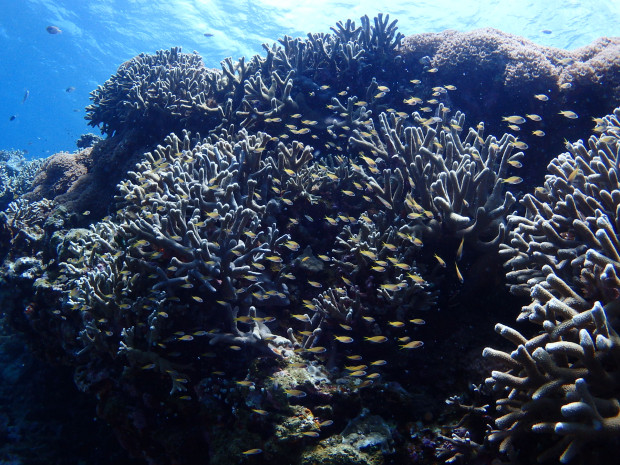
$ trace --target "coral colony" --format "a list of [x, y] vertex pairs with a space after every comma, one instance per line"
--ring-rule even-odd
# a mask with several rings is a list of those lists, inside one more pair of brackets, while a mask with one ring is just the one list
[[[86, 137], [94, 145], [76, 154], [57, 154], [41, 164], [10, 170], [0, 165], [5, 211], [1, 213], [2, 283], [15, 289], [3, 302], [13, 321], [47, 359], [74, 367], [76, 385], [98, 397], [98, 413], [116, 429], [130, 453], [157, 463], [241, 463], [240, 459], [303, 463], [479, 463], [505, 457], [517, 463], [535, 459], [577, 463], [593, 456], [609, 460], [619, 440], [620, 340], [616, 332], [620, 293], [619, 184], [620, 110], [598, 119], [590, 140], [566, 143], [567, 151], [550, 161], [544, 185], [524, 194], [515, 189], [528, 147], [516, 131], [530, 124], [530, 140], [544, 137], [539, 114], [503, 115], [510, 133], [489, 135], [483, 122], [470, 126], [465, 114], [453, 108], [460, 82], [437, 82], [437, 76], [464, 57], [447, 60], [429, 34], [403, 40], [394, 22], [380, 15], [372, 21], [338, 23], [331, 34], [308, 34], [306, 39], [285, 37], [252, 59], [223, 60], [221, 70], [205, 68], [200, 56], [174, 49], [133, 57], [92, 94], [87, 117], [107, 138]], [[466, 405], [456, 397], [448, 401], [482, 426], [432, 419], [440, 407], [427, 405], [412, 368], [421, 359], [438, 366], [451, 343], [425, 340], [460, 309], [445, 306], [449, 289], [488, 277], [472, 274], [478, 255], [502, 259], [511, 294], [525, 302], [518, 319], [521, 330], [497, 323], [495, 330], [517, 348], [484, 349], [488, 381], [476, 388], [479, 404]], [[507, 67], [505, 78], [512, 86], [526, 70]], [[532, 92], [531, 100], [538, 105], [554, 105], [546, 93]], [[463, 45], [482, 48], [484, 31]], [[568, 88], [564, 74], [553, 82], [559, 92]], [[564, 107], [561, 122], [579, 117]], [[429, 51], [418, 60], [415, 50]]]

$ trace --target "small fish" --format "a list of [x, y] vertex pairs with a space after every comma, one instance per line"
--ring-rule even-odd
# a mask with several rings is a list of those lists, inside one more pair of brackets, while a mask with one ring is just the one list
[[416, 318], [418, 319], [414, 319], [408, 320], [412, 323], [418, 325], [424, 325], [425, 323], [426, 322], [422, 319]]
[[207, 32], [202, 35], [205, 37], [212, 37], [215, 35], [212, 33]]
[[367, 365], [358, 365], [356, 366], [344, 366], [345, 370], [352, 372], [363, 370], [367, 369]]
[[191, 341], [195, 338], [191, 335], [185, 335], [177, 339], [180, 341]]
[[299, 243], [298, 243], [294, 241], [287, 241], [284, 245], [292, 251], [297, 251], [300, 247]]
[[326, 420], [324, 421], [319, 423], [319, 427], [326, 427], [330, 426], [334, 423], [333, 420]]
[[387, 361], [385, 360], [377, 360], [370, 363], [371, 366], [382, 366], [387, 364]]
[[570, 174], [567, 179], [571, 183], [580, 172], [579, 168], [575, 168]]
[[379, 336], [365, 337], [364, 339], [370, 342], [375, 343], [383, 343], [387, 341], [388, 339], [387, 337], [383, 336]]
[[29, 90], [26, 90], [22, 100], [22, 104], [28, 99], [29, 95]]
[[309, 284], [313, 287], [317, 288], [321, 288], [322, 286], [319, 282], [308, 280], [308, 284]]
[[404, 327], [405, 325], [406, 324], [400, 321], [388, 321], [388, 324], [393, 327], [398, 328]]
[[575, 112], [568, 110], [564, 110], [557, 113], [567, 118], [572, 119], [577, 119], [578, 117], [578, 116]]
[[414, 105], [422, 103], [423, 100], [421, 98], [415, 97], [411, 97], [407, 99], [402, 100], [404, 101], [402, 102], [408, 105]]
[[463, 249], [464, 243], [464, 235], [461, 240], [457, 249], [456, 255], [456, 259], [459, 260], [462, 258]]
[[463, 283], [464, 281], [464, 279], [460, 271], [456, 262], [455, 263], [455, 268], [457, 276], [458, 279], [460, 283]]
[[412, 341], [406, 344], [402, 345], [401, 344], [401, 349], [415, 349], [423, 346], [425, 344], [421, 341]]
[[438, 68], [431, 68], [425, 71], [429, 73], [434, 73], [438, 72]]
[[248, 387], [254, 386], [254, 383], [251, 381], [246, 380], [242, 380], [240, 381], [236, 381], [236, 385], [237, 384], [241, 386]]
[[437, 260], [440, 266], [444, 268], [446, 267], [446, 263], [445, 262], [441, 257], [436, 254], [434, 254], [434, 256]]
[[62, 32], [62, 30], [56, 26], [51, 25], [46, 27], [46, 31], [50, 34], [54, 35], [63, 33]]
[[408, 272], [407, 277], [411, 279], [416, 283], [421, 284], [425, 282], [423, 278], [421, 276], [409, 273]]
[[383, 284], [379, 287], [382, 289], [389, 291], [396, 291], [400, 289], [401, 288], [400, 284]]
[[366, 257], [372, 260], [377, 260], [377, 255], [371, 251], [365, 250], [363, 250], [359, 252]]
[[549, 99], [549, 97], [547, 95], [543, 94], [537, 94], [533, 96], [540, 101], [548, 101]]
[[262, 449], [256, 448], [254, 449], [250, 449], [243, 452], [241, 453], [244, 455], [256, 455], [262, 453]]
[[307, 393], [303, 391], [295, 389], [284, 389], [284, 392], [290, 397], [301, 398], [306, 397]]
[[14, 121], [16, 119], [16, 115], [12, 115], [9, 117], [9, 121]]
[[538, 137], [542, 137], [545, 136], [545, 132], [541, 130], [536, 130], [532, 131], [532, 134]]
[[65, 90], [66, 93], [70, 93], [74, 91], [76, 87], [70, 86], [65, 89]]
[[264, 416], [268, 415], [269, 412], [266, 411], [261, 409], [251, 409], [253, 412], [258, 414], [259, 415]]
[[291, 317], [298, 320], [302, 322], [309, 323], [311, 320], [309, 316], [305, 314], [292, 314]]
[[318, 354], [326, 352], [327, 349], [325, 347], [317, 346], [307, 349], [306, 350], [306, 351], [311, 353]]
[[536, 114], [526, 114], [525, 116], [529, 119], [533, 121], [542, 121], [542, 117]]
[[314, 438], [319, 437], [319, 433], [314, 431], [305, 431], [301, 433], [301, 434], [305, 436]]
[[525, 142], [521, 141], [516, 141], [512, 143], [512, 145], [520, 150], [525, 150], [529, 147]]
[[511, 116], [508, 116], [502, 117], [502, 121], [505, 121], [514, 124], [521, 124], [525, 123], [526, 119], [521, 116], [515, 115]]
[[335, 340], [336, 340], [339, 342], [347, 344], [353, 342], [353, 338], [348, 336], [334, 336]]
[[520, 177], [516, 176], [512, 176], [507, 178], [501, 179], [501, 182], [515, 185], [513, 184], [518, 184], [522, 182], [524, 180]]
[[558, 87], [562, 90], [567, 90], [571, 88], [572, 86], [573, 85], [569, 82], [567, 82], [562, 84]]

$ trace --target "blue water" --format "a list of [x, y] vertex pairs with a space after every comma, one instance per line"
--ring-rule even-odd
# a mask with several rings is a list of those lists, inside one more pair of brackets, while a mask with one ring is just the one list
[[[326, 32], [339, 20], [354, 19], [357, 23], [362, 15], [375, 16], [378, 12], [389, 13], [391, 18], [399, 20], [399, 30], [405, 34], [442, 31], [449, 28], [464, 31], [482, 27], [492, 27], [523, 36], [539, 44], [570, 49], [584, 46], [599, 37], [620, 35], [620, 0], [583, 1], [567, 0], [531, 0], [527, 1], [485, 0], [470, 2], [461, 0], [385, 1], [378, 10], [376, 0], [363, 0], [332, 2], [317, 0], [193, 0], [0, 0], [0, 149], [25, 149], [32, 158], [44, 157], [61, 150], [74, 151], [77, 138], [83, 133], [99, 131], [87, 126], [84, 117], [84, 108], [89, 102], [89, 92], [113, 74], [121, 63], [142, 52], [152, 53], [159, 49], [182, 46], [184, 51], [199, 51], [207, 66], [218, 67], [221, 60], [229, 56], [237, 58], [262, 52], [261, 43], [272, 43], [284, 35], [303, 36], [308, 32]], [[54, 36], [46, 31], [48, 25], [58, 26], [63, 32]], [[28, 98], [22, 103], [27, 90]]]

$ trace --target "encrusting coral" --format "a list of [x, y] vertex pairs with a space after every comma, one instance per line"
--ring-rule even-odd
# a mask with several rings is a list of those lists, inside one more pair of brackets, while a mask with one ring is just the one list
[[620, 339], [617, 334], [620, 296], [620, 242], [618, 238], [620, 199], [617, 169], [620, 158], [620, 108], [612, 114], [596, 120], [595, 131], [600, 135], [590, 137], [587, 142], [567, 143], [568, 151], [550, 162], [544, 186], [521, 199], [526, 214], [508, 216], [511, 227], [510, 242], [502, 247], [512, 292], [517, 295], [530, 294], [533, 302], [523, 308], [517, 321], [529, 321], [543, 327], [530, 338], [503, 324], [496, 325], [496, 331], [518, 347], [511, 354], [489, 348], [483, 354], [504, 364], [508, 371], [494, 371], [488, 381], [503, 397], [497, 401], [497, 410], [501, 415], [496, 421], [497, 429], [488, 436], [493, 441], [501, 440], [500, 450], [508, 451], [519, 436], [530, 432], [558, 436], [554, 445], [540, 456], [541, 461], [558, 456], [564, 464], [579, 457], [588, 462], [594, 454], [601, 454], [620, 439]]

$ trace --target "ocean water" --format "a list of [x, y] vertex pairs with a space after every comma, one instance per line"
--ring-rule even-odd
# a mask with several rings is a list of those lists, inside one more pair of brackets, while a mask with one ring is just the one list
[[[55, 152], [75, 150], [75, 142], [82, 133], [98, 131], [87, 126], [84, 117], [84, 108], [89, 102], [89, 93], [113, 74], [121, 63], [140, 53], [181, 46], [185, 52], [199, 51], [207, 66], [218, 67], [221, 60], [229, 56], [235, 59], [262, 53], [262, 43], [271, 44], [284, 35], [303, 36], [309, 32], [326, 32], [339, 20], [358, 20], [364, 13], [372, 17], [381, 11], [398, 20], [399, 29], [404, 35], [450, 29], [465, 31], [483, 27], [492, 27], [527, 38], [539, 44], [568, 49], [584, 46], [598, 37], [620, 35], [620, 2], [616, 0], [586, 1], [560, 0], [516, 2], [493, 0], [471, 2], [455, 0], [397, 1], [382, 2], [379, 10], [375, 0], [348, 1], [210, 0], [1, 0], [0, 23], [0, 149], [26, 150], [30, 158], [45, 157]], [[51, 24], [60, 28], [62, 34], [50, 35], [45, 28]]]

